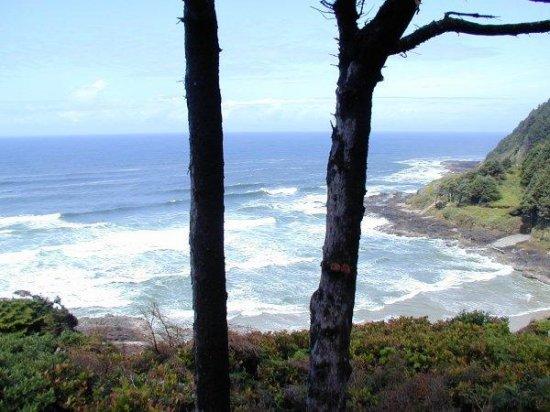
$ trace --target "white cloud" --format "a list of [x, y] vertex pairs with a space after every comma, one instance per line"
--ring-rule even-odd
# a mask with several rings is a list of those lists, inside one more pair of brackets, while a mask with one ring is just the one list
[[95, 99], [98, 95], [100, 93], [107, 87], [106, 81], [102, 79], [99, 79], [90, 84], [84, 85], [74, 90], [71, 95], [74, 99], [83, 101], [87, 101]]

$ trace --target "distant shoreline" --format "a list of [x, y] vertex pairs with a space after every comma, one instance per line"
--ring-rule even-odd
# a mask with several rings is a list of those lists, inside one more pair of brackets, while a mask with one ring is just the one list
[[[500, 262], [511, 266], [525, 277], [534, 279], [550, 285], [550, 275], [548, 271], [550, 264], [550, 258], [544, 252], [522, 248], [515, 244], [502, 248], [492, 248], [491, 244], [507, 236], [499, 231], [482, 228], [470, 228], [457, 226], [446, 220], [432, 216], [410, 206], [405, 202], [413, 195], [400, 192], [390, 194], [383, 194], [372, 196], [366, 199], [365, 204], [367, 212], [378, 214], [388, 220], [391, 223], [379, 229], [392, 234], [412, 237], [425, 236], [431, 238], [449, 239], [458, 241], [462, 246], [469, 247], [473, 246], [482, 248], [483, 253]], [[447, 169], [449, 173], [460, 173], [472, 168], [480, 162], [466, 161], [447, 161], [442, 163]]]

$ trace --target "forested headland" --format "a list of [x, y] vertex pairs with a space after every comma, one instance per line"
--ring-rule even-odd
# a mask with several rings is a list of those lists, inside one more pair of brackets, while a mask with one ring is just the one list
[[409, 204], [435, 216], [448, 220], [457, 225], [467, 227], [476, 227], [499, 231], [504, 235], [523, 233], [532, 235], [530, 245], [546, 251], [550, 250], [550, 100], [531, 112], [527, 118], [523, 120], [511, 134], [506, 137], [487, 155], [486, 159], [473, 169], [463, 173], [449, 175], [430, 184], [408, 200]]

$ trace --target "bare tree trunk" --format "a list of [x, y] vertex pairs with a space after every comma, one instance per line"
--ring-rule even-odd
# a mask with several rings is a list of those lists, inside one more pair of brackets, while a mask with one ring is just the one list
[[[389, 55], [388, 48], [398, 40], [410, 21], [416, 8], [414, 0], [387, 0], [372, 21], [362, 29], [357, 28], [358, 13], [356, 0], [337, 0], [331, 5], [339, 26], [339, 76], [336, 93], [336, 121], [332, 134], [332, 145], [327, 168], [327, 205], [326, 232], [323, 250], [322, 272], [319, 287], [312, 297], [310, 304], [311, 319], [310, 328], [310, 359], [308, 409], [314, 411], [345, 410], [347, 384], [351, 371], [349, 359], [349, 350], [356, 286], [358, 254], [364, 208], [364, 198], [366, 191], [366, 181], [368, 146], [371, 124], [373, 92], [378, 82], [382, 80], [381, 70]], [[402, 12], [395, 14], [395, 8]]]
[[193, 288], [195, 369], [196, 391], [196, 406], [199, 411], [229, 411], [228, 343], [224, 251], [224, 172], [221, 102], [219, 83], [219, 48], [214, 0], [185, 0], [184, 12], [186, 69], [185, 84], [189, 117], [191, 196], [190, 230], [191, 274]]
[[342, 73], [337, 92], [336, 124], [332, 134], [332, 145], [327, 170], [327, 184], [328, 194], [327, 203], [326, 234], [323, 251], [322, 271], [319, 289], [313, 294], [310, 305], [311, 315], [310, 345], [311, 351], [308, 406], [308, 410], [345, 410], [345, 396], [347, 383], [351, 370], [349, 362], [349, 347], [356, 287], [357, 265], [361, 223], [364, 213], [363, 201], [365, 193], [367, 153], [370, 130], [373, 85], [348, 93], [346, 91], [348, 83], [347, 73]]

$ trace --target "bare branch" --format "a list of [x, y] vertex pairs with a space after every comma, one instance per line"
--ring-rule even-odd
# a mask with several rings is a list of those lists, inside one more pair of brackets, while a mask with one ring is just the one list
[[159, 306], [155, 301], [151, 301], [148, 305], [140, 309], [142, 316], [146, 323], [151, 345], [155, 352], [159, 353], [165, 350], [172, 350], [183, 344], [186, 340], [190, 339], [189, 328], [185, 328], [169, 321], [162, 312]]
[[323, 6], [327, 7], [333, 11], [336, 17], [338, 24], [340, 45], [352, 39], [358, 29], [357, 22], [360, 16], [358, 12], [356, 0], [337, 0], [330, 2], [324, 0], [320, 2]]
[[391, 52], [391, 54], [397, 54], [406, 52], [431, 39], [442, 34], [452, 32], [461, 33], [471, 35], [494, 36], [499, 36], [503, 35], [516, 36], [521, 34], [540, 33], [545, 33], [550, 32], [550, 20], [534, 22], [513, 24], [488, 25], [471, 22], [466, 20], [449, 17], [446, 17], [440, 20], [435, 21], [418, 29], [411, 34], [401, 38]]
[[366, 51], [363, 55], [373, 62], [375, 54], [379, 61], [380, 69], [388, 55], [388, 50], [392, 50], [394, 46], [399, 40], [410, 23], [418, 9], [419, 0], [410, 0], [406, 1], [400, 0], [385, 0], [374, 17], [361, 29], [361, 47]]
[[364, 10], [364, 6], [365, 0], [358, 0], [357, 3], [356, 7], [359, 9], [358, 12], [358, 18], [361, 18], [363, 15]]
[[452, 16], [465, 17], [479, 18], [494, 19], [499, 17], [497, 16], [491, 15], [487, 15], [476, 13], [466, 13], [450, 11], [444, 14], [445, 18], [448, 18]]
[[319, 2], [323, 8], [323, 9], [317, 7], [311, 6], [312, 9], [319, 12], [325, 19], [329, 20], [333, 20], [334, 18], [334, 14], [332, 3], [329, 2], [325, 0], [323, 0]]

